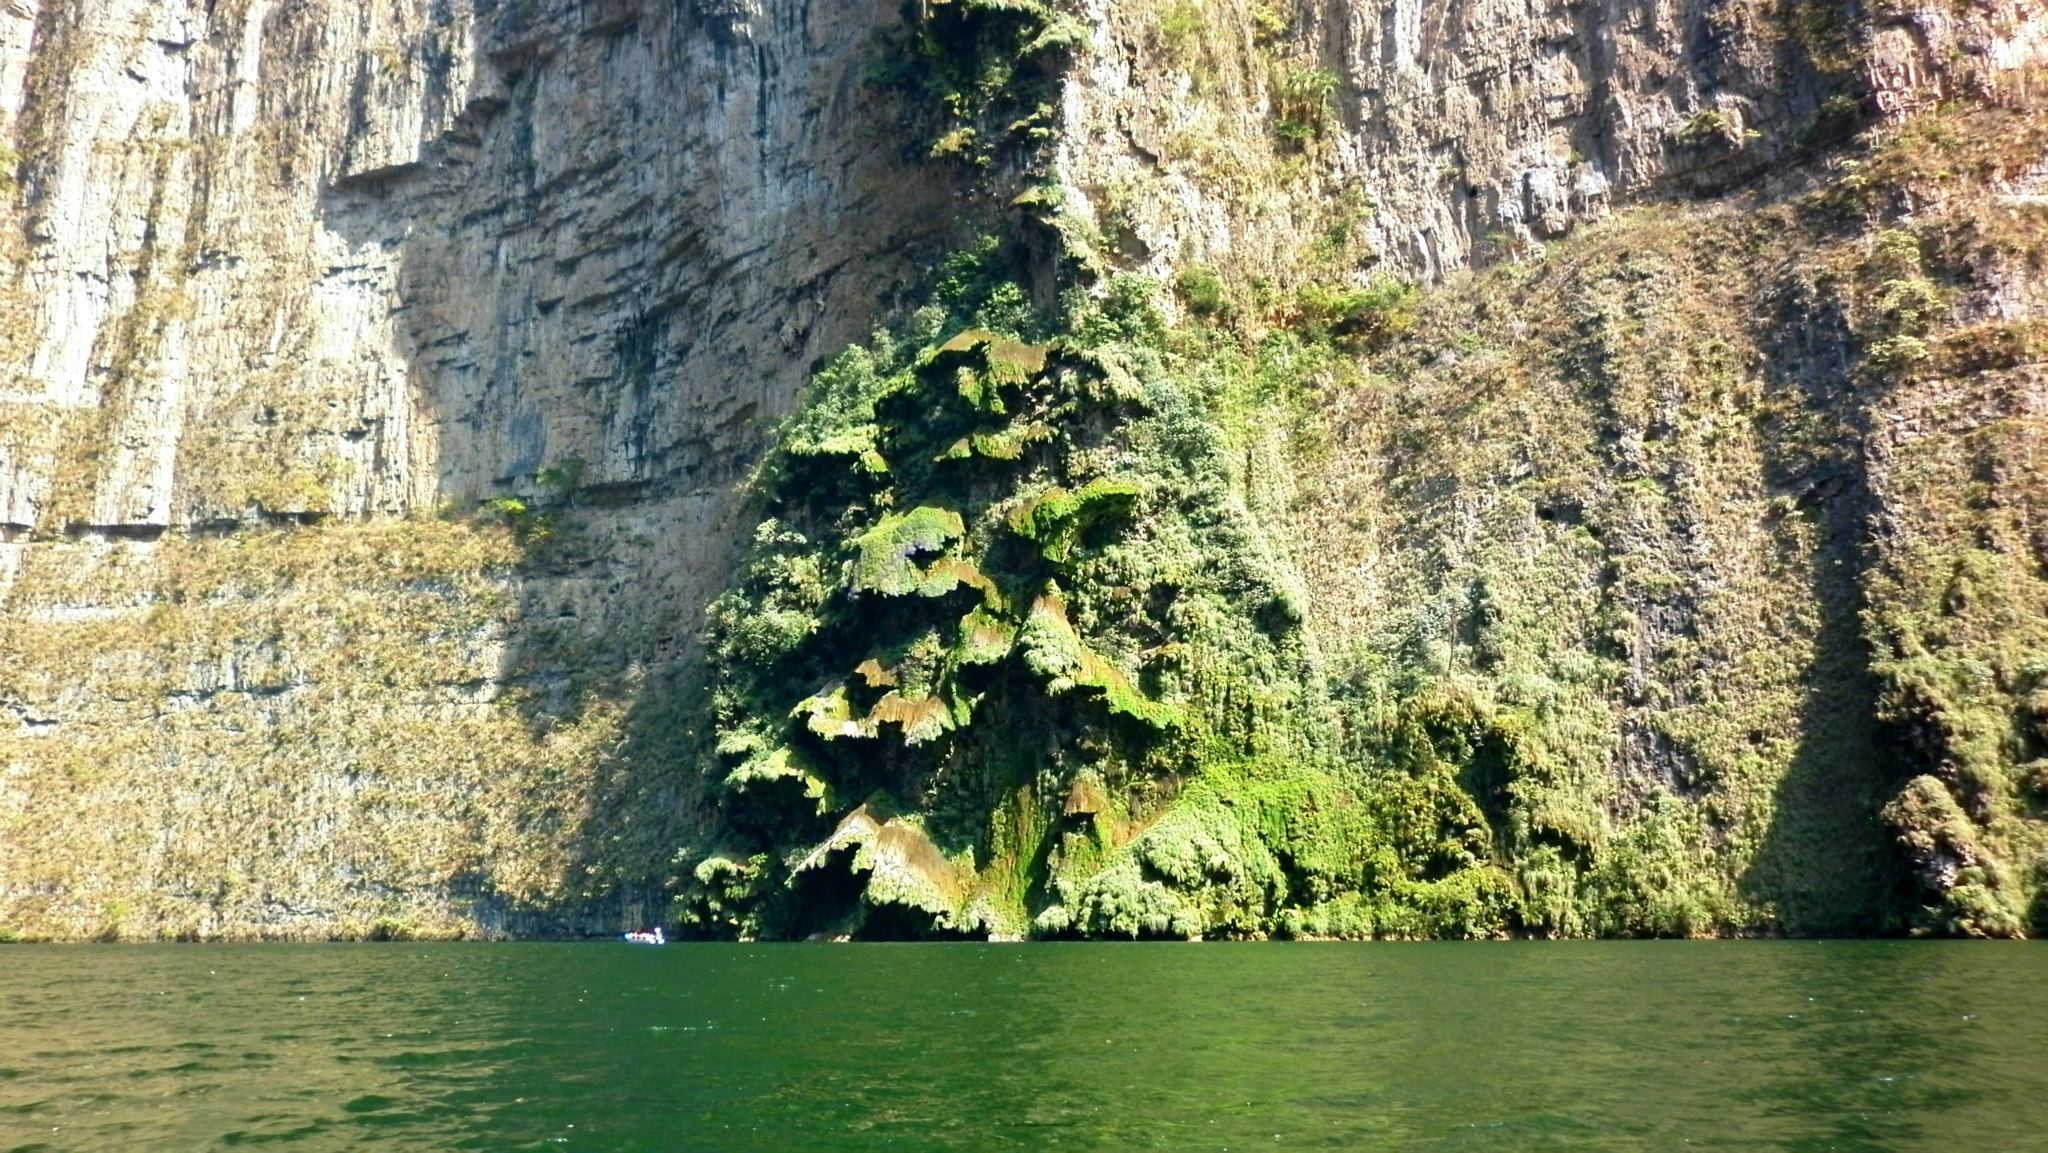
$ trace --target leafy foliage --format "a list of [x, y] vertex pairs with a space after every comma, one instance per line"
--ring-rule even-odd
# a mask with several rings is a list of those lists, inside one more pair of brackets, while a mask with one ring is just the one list
[[1297, 67], [1280, 74], [1274, 85], [1273, 97], [1275, 109], [1274, 131], [1283, 143], [1301, 149], [1323, 136], [1329, 129], [1334, 117], [1333, 100], [1339, 88], [1339, 79], [1334, 73], [1319, 67]]
[[918, 4], [904, 34], [883, 42], [870, 82], [908, 89], [919, 94], [936, 122], [929, 155], [988, 169], [1005, 153], [1033, 148], [1050, 137], [1055, 79], [1061, 65], [1086, 39], [1081, 26], [1045, 0], [937, 0]]

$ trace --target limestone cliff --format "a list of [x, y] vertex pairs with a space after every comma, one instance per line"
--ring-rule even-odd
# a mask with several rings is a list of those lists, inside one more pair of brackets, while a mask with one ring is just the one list
[[[661, 875], [672, 791], [624, 766], [631, 692], [689, 650], [697, 611], [723, 578], [734, 487], [812, 360], [861, 334], [917, 254], [948, 228], [946, 186], [901, 160], [885, 98], [861, 84], [870, 32], [897, 19], [889, 3], [317, 3], [55, 0], [0, 9], [5, 35], [7, 357], [0, 392], [0, 706], [0, 919], [28, 933], [325, 933], [394, 925], [519, 924], [517, 908], [571, 919], [585, 894]], [[508, 527], [469, 515], [494, 498]], [[544, 559], [524, 554], [559, 519]]]
[[[2030, 462], [2038, 410], [2045, 17], [2030, 4], [1859, 9], [1808, 0], [1565, 4], [1198, 0], [813, 5], [806, 0], [21, 1], [0, 10], [0, 116], [13, 148], [1, 256], [8, 323], [0, 430], [0, 930], [47, 936], [581, 932], [675, 914], [713, 931], [1346, 934], [1940, 930], [2013, 934], [2043, 923], [2042, 493]], [[776, 428], [816, 367], [882, 323], [897, 331], [817, 377], [798, 421]], [[961, 641], [888, 597], [965, 610]], [[1002, 235], [976, 262], [936, 263], [981, 229]], [[971, 482], [928, 472], [925, 459], [981, 461]]]

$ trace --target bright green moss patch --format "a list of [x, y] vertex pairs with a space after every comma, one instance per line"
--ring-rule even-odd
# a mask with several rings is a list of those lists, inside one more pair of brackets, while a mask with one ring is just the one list
[[1074, 493], [1055, 485], [1018, 503], [1009, 514], [1008, 525], [1018, 535], [1039, 544], [1045, 560], [1056, 567], [1070, 562], [1084, 532], [1113, 518], [1127, 516], [1143, 492], [1139, 484], [1126, 480], [1097, 478]]
[[1112, 714], [1133, 719], [1155, 729], [1169, 729], [1179, 724], [1179, 714], [1173, 707], [1148, 699], [1112, 660], [1089, 648], [1072, 626], [1065, 602], [1055, 592], [1036, 599], [1017, 640], [1025, 666], [1045, 679], [1047, 691], [1056, 695], [1078, 689], [1092, 690]]
[[851, 542], [857, 555], [848, 585], [854, 593], [870, 592], [888, 596], [915, 594], [940, 597], [961, 583], [954, 573], [934, 563], [930, 570], [920, 569], [914, 558], [920, 554], [936, 552], [964, 534], [964, 526], [958, 513], [939, 508], [921, 507], [906, 514], [888, 514]]

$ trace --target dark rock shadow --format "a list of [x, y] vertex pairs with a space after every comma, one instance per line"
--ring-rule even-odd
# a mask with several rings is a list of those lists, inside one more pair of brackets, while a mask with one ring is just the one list
[[1871, 500], [1862, 468], [1865, 415], [1852, 382], [1851, 337], [1839, 306], [1809, 285], [1793, 284], [1778, 303], [1777, 338], [1768, 349], [1766, 391], [1788, 402], [1780, 409], [1800, 412], [1805, 427], [1764, 429], [1772, 489], [1793, 503], [1788, 515], [1808, 518], [1816, 528], [1817, 546], [1810, 559], [1812, 587], [1822, 615], [1798, 720], [1800, 743], [1772, 798], [1774, 818], [1739, 886], [1744, 898], [1776, 905], [1784, 933], [1821, 936], [1896, 932], [1904, 912], [1905, 875], [1877, 813], [1903, 778], [1903, 766], [1886, 744], [1876, 716], [1876, 685], [1861, 621], [1862, 579], [1871, 555], [1867, 537]]

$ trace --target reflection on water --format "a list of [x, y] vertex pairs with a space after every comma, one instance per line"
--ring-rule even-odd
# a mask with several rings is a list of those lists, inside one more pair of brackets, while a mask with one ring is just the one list
[[2034, 947], [1907, 942], [1358, 945], [737, 946], [487, 945], [0, 948], [0, 1150], [191, 1150], [270, 1144], [295, 1148], [686, 1150], [1279, 1150], [2048, 1150], [2048, 953]]

